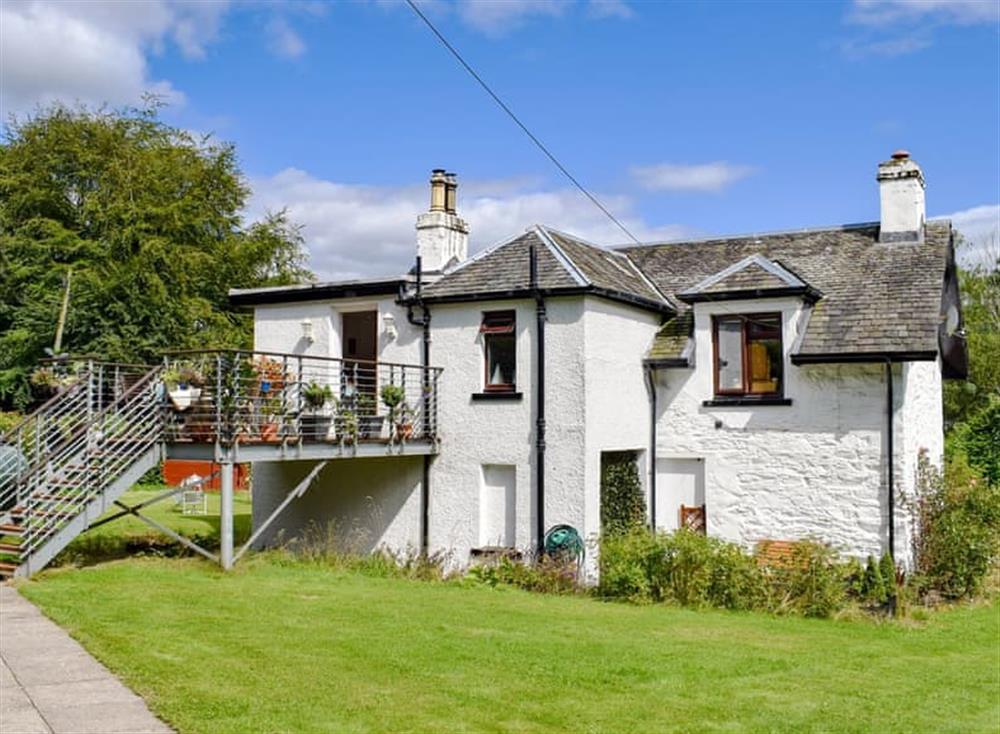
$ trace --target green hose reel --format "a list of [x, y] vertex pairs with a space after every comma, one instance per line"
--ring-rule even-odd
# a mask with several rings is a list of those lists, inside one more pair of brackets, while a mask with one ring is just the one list
[[544, 554], [550, 557], [566, 559], [575, 558], [579, 564], [585, 556], [585, 545], [582, 538], [576, 529], [569, 525], [561, 524], [550, 528], [544, 537], [543, 548]]

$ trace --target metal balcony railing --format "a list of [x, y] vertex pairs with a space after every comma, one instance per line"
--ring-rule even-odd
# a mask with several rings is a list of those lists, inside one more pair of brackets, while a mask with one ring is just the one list
[[216, 443], [226, 446], [235, 444], [311, 442], [346, 445], [365, 443], [404, 444], [410, 441], [434, 441], [437, 436], [437, 405], [440, 368], [385, 362], [375, 362], [256, 351], [218, 350], [172, 353], [166, 358], [162, 378], [168, 402], [166, 439], [175, 442]]

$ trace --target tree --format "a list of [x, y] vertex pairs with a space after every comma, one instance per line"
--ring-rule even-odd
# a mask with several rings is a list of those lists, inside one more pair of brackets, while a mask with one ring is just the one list
[[159, 118], [155, 101], [143, 109], [108, 111], [55, 105], [25, 119], [11, 121], [0, 147], [0, 406], [24, 408], [31, 400], [27, 376], [53, 342], [65, 275], [72, 268], [72, 292], [62, 349], [72, 353], [90, 353], [121, 361], [152, 361], [163, 348], [249, 347], [252, 331], [251, 317], [228, 306], [228, 288], [287, 284], [312, 278], [305, 266], [301, 231], [280, 212], [248, 225], [242, 215], [250, 191], [239, 169], [234, 147], [166, 125]]
[[[979, 411], [989, 405], [992, 398], [1000, 397], [1000, 248], [995, 244], [980, 255], [971, 267], [959, 271], [964, 324], [969, 352], [969, 374], [967, 379], [946, 382], [944, 395], [946, 425], [951, 426], [968, 421]], [[956, 250], [969, 252], [972, 246], [960, 233], [956, 233]]]

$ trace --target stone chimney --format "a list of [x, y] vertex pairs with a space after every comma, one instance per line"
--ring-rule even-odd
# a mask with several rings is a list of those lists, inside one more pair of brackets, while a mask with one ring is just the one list
[[418, 216], [416, 225], [417, 235], [417, 253], [421, 258], [423, 272], [430, 274], [441, 273], [451, 262], [459, 262], [467, 258], [469, 225], [456, 214], [457, 200], [457, 178], [455, 174], [446, 172], [442, 169], [434, 169], [430, 179], [431, 189], [430, 210]]
[[925, 215], [925, 184], [921, 169], [905, 150], [897, 150], [889, 160], [879, 164], [877, 178], [879, 183], [881, 208], [879, 242], [923, 242]]

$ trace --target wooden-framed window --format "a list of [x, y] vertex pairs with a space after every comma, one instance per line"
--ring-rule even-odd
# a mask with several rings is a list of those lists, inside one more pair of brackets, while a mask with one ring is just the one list
[[735, 315], [717, 315], [713, 317], [714, 387], [716, 396], [780, 397], [783, 393], [783, 356], [781, 315], [777, 313]]
[[516, 319], [514, 310], [484, 312], [480, 332], [483, 336], [485, 369], [484, 392], [508, 392], [512, 393], [516, 391]]

